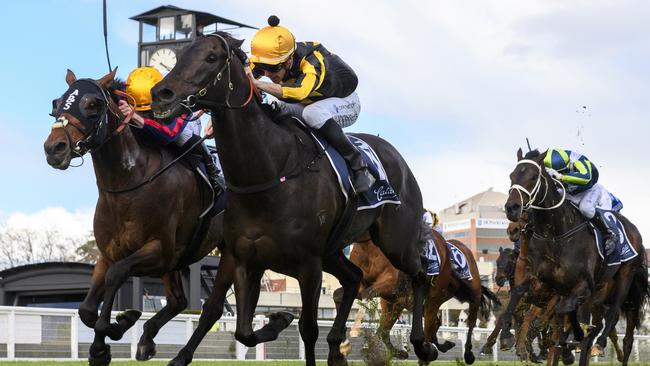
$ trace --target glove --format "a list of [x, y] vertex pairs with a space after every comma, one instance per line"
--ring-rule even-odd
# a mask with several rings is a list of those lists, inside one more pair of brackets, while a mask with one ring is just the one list
[[546, 168], [546, 170], [550, 176], [558, 180], [561, 180], [563, 176], [562, 174], [551, 168]]

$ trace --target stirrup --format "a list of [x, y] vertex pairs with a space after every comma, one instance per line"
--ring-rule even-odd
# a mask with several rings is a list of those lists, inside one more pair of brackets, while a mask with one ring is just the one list
[[367, 168], [361, 169], [363, 170], [354, 171], [353, 176], [354, 176], [353, 183], [353, 187], [357, 195], [358, 194], [363, 193], [368, 191], [372, 187], [376, 181], [373, 175], [369, 172]]

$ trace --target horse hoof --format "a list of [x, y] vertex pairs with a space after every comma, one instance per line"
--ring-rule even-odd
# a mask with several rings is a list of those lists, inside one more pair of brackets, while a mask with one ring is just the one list
[[156, 353], [156, 344], [152, 341], [147, 342], [139, 342], [136, 353], [136, 360], [141, 361], [147, 361], [154, 357]]
[[167, 365], [168, 366], [185, 366], [189, 364], [184, 362], [179, 359], [175, 358], [176, 359], [172, 359]]
[[106, 366], [110, 364], [112, 359], [110, 349], [110, 345], [106, 344], [102, 349], [98, 350], [94, 350], [91, 344], [90, 354], [88, 360], [89, 366]]
[[464, 355], [464, 359], [466, 364], [469, 365], [473, 364], [475, 361], [475, 357], [471, 351], [470, 352], [466, 352]]
[[344, 355], [343, 354], [339, 354], [337, 355], [329, 355], [328, 358], [328, 366], [347, 366], [348, 364], [346, 359]]
[[408, 359], [409, 356], [407, 351], [403, 350], [395, 350], [397, 351], [393, 352], [393, 356], [398, 359], [403, 360]]
[[79, 308], [78, 312], [80, 320], [81, 320], [83, 324], [90, 328], [94, 328], [98, 318], [97, 310], [93, 311], [89, 309], [85, 309]]
[[342, 355], [347, 356], [351, 352], [352, 346], [351, 348], [351, 343], [350, 341], [346, 339], [339, 347], [339, 349]]
[[512, 349], [513, 346], [515, 342], [514, 336], [513, 335], [508, 333], [500, 339], [500, 350], [505, 351]]
[[269, 323], [264, 327], [268, 326], [275, 330], [278, 334], [279, 333], [290, 325], [294, 319], [294, 314], [287, 312], [277, 312], [269, 315]]
[[484, 345], [481, 349], [479, 354], [482, 356], [492, 355], [492, 349], [491, 345], [489, 348], [487, 345]]
[[142, 314], [141, 311], [133, 309], [128, 309], [126, 310], [121, 312], [116, 315], [116, 320], [118, 323], [123, 322], [130, 323], [131, 325], [135, 324]]
[[571, 351], [567, 348], [565, 348], [565, 349], [562, 353], [562, 361], [564, 365], [570, 365], [574, 363], [575, 361], [575, 357]]
[[416, 350], [416, 354], [418, 357], [418, 359], [422, 361], [427, 363], [435, 361], [438, 357], [439, 354], [437, 349], [430, 343], [423, 343], [419, 353], [417, 348]]
[[605, 353], [603, 348], [600, 344], [596, 344], [592, 347], [591, 352], [591, 356], [594, 357], [604, 357], [605, 355]]
[[450, 341], [445, 341], [444, 343], [439, 346], [441, 347], [437, 347], [439, 351], [444, 353], [453, 348], [454, 346], [455, 348], [455, 343]]

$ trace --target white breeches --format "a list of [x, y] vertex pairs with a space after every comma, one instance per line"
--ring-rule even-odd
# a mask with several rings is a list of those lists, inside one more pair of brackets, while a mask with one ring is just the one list
[[307, 106], [297, 103], [288, 103], [281, 101], [277, 101], [279, 107], [282, 112], [290, 114], [301, 119], [313, 129], [319, 129], [327, 120], [332, 119], [336, 122], [343, 128], [350, 126], [355, 123], [360, 113], [361, 108], [358, 93], [354, 92], [345, 98], [339, 98], [333, 97], [317, 101]]
[[596, 183], [593, 187], [585, 191], [575, 194], [567, 194], [567, 199], [577, 205], [581, 213], [586, 217], [590, 219], [594, 217], [597, 208], [608, 211], [608, 210], [612, 210], [612, 199], [609, 192], [600, 184]]

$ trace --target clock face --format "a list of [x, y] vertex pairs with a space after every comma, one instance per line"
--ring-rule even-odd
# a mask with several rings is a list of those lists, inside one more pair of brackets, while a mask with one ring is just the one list
[[149, 66], [157, 68], [161, 73], [165, 74], [169, 72], [175, 65], [177, 61], [176, 57], [176, 53], [172, 50], [168, 48], [160, 48], [153, 53], [150, 58], [149, 62]]

